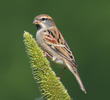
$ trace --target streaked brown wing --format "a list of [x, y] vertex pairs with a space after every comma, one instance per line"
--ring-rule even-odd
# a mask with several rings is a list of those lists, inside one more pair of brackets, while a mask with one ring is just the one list
[[61, 56], [63, 57], [73, 64], [74, 64], [75, 67], [76, 65], [75, 60], [73, 55], [69, 47], [64, 39], [62, 35], [58, 30], [57, 27], [55, 30], [55, 26], [54, 28], [49, 28], [51, 29], [47, 30], [49, 34], [47, 34], [45, 35], [45, 39], [44, 39], [47, 44], [56, 52]]

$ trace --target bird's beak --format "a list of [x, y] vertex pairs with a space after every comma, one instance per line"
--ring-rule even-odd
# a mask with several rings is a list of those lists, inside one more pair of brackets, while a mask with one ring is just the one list
[[34, 19], [33, 24], [35, 24], [35, 25], [40, 23], [40, 21], [36, 20], [35, 21]]

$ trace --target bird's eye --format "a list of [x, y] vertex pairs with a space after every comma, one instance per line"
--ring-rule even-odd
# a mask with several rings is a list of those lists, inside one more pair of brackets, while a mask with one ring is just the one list
[[48, 19], [47, 18], [43, 18], [40, 20], [44, 21]]

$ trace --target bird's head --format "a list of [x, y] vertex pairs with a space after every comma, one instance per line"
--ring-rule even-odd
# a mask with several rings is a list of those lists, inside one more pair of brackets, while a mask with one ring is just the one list
[[38, 30], [42, 28], [47, 28], [51, 27], [55, 25], [53, 19], [49, 16], [45, 14], [41, 14], [41, 15], [36, 16], [33, 22], [33, 24], [35, 24]]

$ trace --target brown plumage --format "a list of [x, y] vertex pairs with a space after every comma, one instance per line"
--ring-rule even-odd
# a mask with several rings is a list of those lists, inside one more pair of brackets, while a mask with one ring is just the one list
[[47, 56], [49, 56], [54, 62], [65, 65], [73, 74], [78, 82], [82, 91], [84, 91], [86, 94], [86, 91], [80, 78], [77, 70], [77, 66], [73, 55], [67, 43], [64, 39], [62, 35], [58, 29], [57, 28], [52, 18], [49, 16], [45, 14], [42, 14], [38, 16], [34, 19], [33, 23], [37, 26], [38, 30], [37, 31], [36, 38], [37, 42], [43, 51], [46, 52]]

